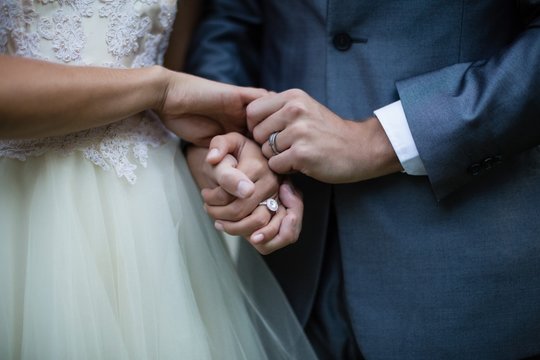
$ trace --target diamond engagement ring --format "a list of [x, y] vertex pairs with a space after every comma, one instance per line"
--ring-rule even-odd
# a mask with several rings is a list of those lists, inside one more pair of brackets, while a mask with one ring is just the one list
[[267, 209], [271, 212], [275, 212], [278, 210], [279, 204], [277, 200], [272, 198], [269, 198], [264, 201], [260, 202], [259, 205], [263, 205], [267, 207]]
[[279, 133], [278, 131], [271, 133], [268, 140], [269, 144], [269, 145], [274, 155], [277, 155], [281, 152], [277, 149], [276, 140], [277, 142], [277, 137]]

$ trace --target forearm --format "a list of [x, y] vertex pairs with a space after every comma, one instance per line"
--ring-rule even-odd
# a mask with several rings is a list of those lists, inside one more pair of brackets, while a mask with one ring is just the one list
[[459, 64], [396, 82], [397, 88], [412, 134], [434, 190], [438, 198], [442, 199], [472, 180], [479, 173], [473, 169], [486, 160], [486, 168], [490, 169], [502, 159], [506, 160], [539, 144], [540, 136], [539, 116], [540, 112], [540, 92], [538, 86], [540, 77], [540, 17], [532, 27], [520, 35], [515, 41], [486, 60]]
[[0, 77], [2, 81], [0, 88], [0, 138], [27, 138], [60, 135], [108, 124], [147, 109], [155, 108], [159, 106], [167, 87], [167, 71], [160, 67], [137, 69], [115, 69], [92, 67], [75, 67], [16, 57], [0, 56]]

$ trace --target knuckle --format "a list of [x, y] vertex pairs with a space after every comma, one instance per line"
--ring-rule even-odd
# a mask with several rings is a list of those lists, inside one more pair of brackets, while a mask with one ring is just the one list
[[227, 223], [225, 223], [223, 224], [224, 232], [225, 232], [230, 235], [235, 235], [236, 230], [234, 226]]
[[291, 117], [296, 117], [300, 116], [305, 113], [307, 109], [306, 108], [305, 106], [301, 101], [297, 100], [290, 100], [284, 107], [284, 113]]
[[235, 201], [232, 203], [225, 206], [215, 206], [215, 210], [211, 208], [211, 213], [209, 212], [210, 215], [215, 218], [221, 220], [230, 221], [228, 222], [234, 221], [238, 221], [239, 219], [237, 210], [238, 206]]
[[229, 194], [220, 188], [219, 191], [216, 192], [215, 197], [215, 201], [220, 203], [221, 204], [225, 204], [229, 202], [231, 197], [230, 196]]
[[211, 200], [212, 196], [213, 189], [205, 188], [204, 187], [201, 191], [201, 195], [205, 203], [209, 202], [207, 201], [210, 200]]
[[271, 223], [265, 230], [265, 238], [275, 240], [278, 233], [279, 228], [278, 227], [276, 224]]
[[235, 178], [234, 174], [233, 174], [229, 172], [225, 172], [221, 174], [220, 173], [219, 180], [220, 185], [225, 186], [231, 186], [234, 182]]
[[235, 221], [242, 220], [245, 216], [245, 209], [237, 200], [229, 205], [228, 206], [230, 213], [230, 218]]
[[265, 216], [261, 214], [262, 215], [255, 215], [253, 219], [253, 223], [252, 225], [254, 229], [259, 229], [267, 225], [268, 224], [268, 220]]
[[268, 255], [273, 252], [273, 250], [267, 247], [257, 247], [257, 251], [262, 255]]
[[208, 206], [206, 209], [207, 214], [214, 220], [218, 220], [219, 219], [218, 217], [219, 213], [216, 208], [212, 207], [213, 206]]
[[253, 136], [253, 137], [257, 143], [262, 144], [266, 141], [266, 138], [264, 138], [263, 133], [263, 129], [257, 126], [257, 127], [254, 128], [252, 132]]
[[239, 132], [235, 131], [234, 131], [227, 134], [223, 135], [224, 137], [234, 139], [232, 140], [236, 140], [242, 138], [242, 136]]
[[310, 152], [308, 148], [304, 146], [305, 147], [301, 147], [297, 164], [303, 167], [311, 167], [313, 164], [313, 157], [312, 159], [313, 154]]
[[291, 125], [291, 130], [295, 136], [296, 138], [300, 137], [304, 137], [309, 133], [313, 126], [306, 121], [297, 121], [295, 124]]
[[237, 236], [242, 236], [246, 235], [241, 231], [242, 230], [232, 225], [227, 225], [229, 226], [225, 226], [225, 232], [230, 235]]
[[301, 98], [305, 96], [306, 94], [303, 90], [296, 88], [294, 88], [287, 91], [287, 95], [292, 98]]
[[238, 132], [231, 132], [224, 135], [222, 136], [229, 142], [236, 143], [242, 140], [243, 138], [243, 136]]
[[248, 104], [246, 108], [246, 117], [249, 119], [256, 117], [258, 112], [256, 103], [251, 102], [253, 103]]
[[293, 158], [302, 163], [306, 161], [308, 157], [308, 153], [305, 148], [306, 147], [300, 146], [296, 146], [292, 148], [291, 149], [291, 154]]
[[211, 141], [210, 142], [210, 147], [217, 147], [223, 143], [224, 139], [223, 135], [218, 135], [214, 137], [213, 137]]
[[251, 159], [247, 165], [246, 169], [247, 168], [251, 174], [256, 175], [263, 174], [267, 168], [266, 163], [267, 162], [264, 163], [255, 159]]

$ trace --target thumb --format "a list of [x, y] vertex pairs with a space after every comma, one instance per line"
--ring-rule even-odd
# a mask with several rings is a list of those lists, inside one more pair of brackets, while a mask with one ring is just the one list
[[227, 154], [222, 162], [219, 163], [214, 169], [216, 181], [219, 186], [228, 193], [239, 198], [245, 198], [253, 194], [255, 187], [254, 183], [240, 170], [236, 168], [237, 161], [231, 154]]
[[260, 88], [246, 87], [242, 87], [244, 88], [240, 88], [240, 93], [243, 100], [245, 104], [247, 104], [257, 99], [266, 95], [268, 95], [269, 92], [267, 90]]
[[207, 162], [212, 165], [216, 165], [223, 160], [226, 155], [231, 153], [235, 158], [242, 148], [245, 142], [245, 140], [243, 136], [237, 133], [228, 133], [228, 134], [216, 136], [211, 140], [209, 147], [209, 151], [206, 158]]

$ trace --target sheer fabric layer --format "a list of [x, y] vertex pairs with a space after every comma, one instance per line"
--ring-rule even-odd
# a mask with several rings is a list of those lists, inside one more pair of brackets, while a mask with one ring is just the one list
[[293, 314], [274, 280], [256, 254], [250, 259], [251, 269], [238, 276], [221, 238], [204, 212], [196, 189], [176, 142], [172, 141], [157, 149], [150, 149], [148, 167], [140, 173], [136, 185], [131, 185], [111, 172], [102, 171], [77, 152], [67, 156], [52, 152], [23, 162], [6, 158], [0, 159], [0, 286], [0, 359], [11, 359], [308, 359], [314, 357]]

